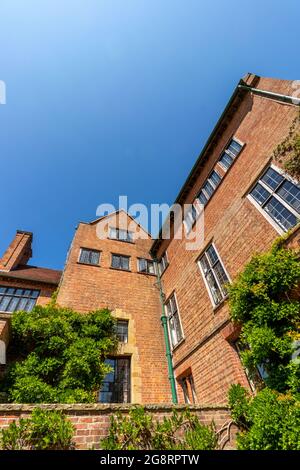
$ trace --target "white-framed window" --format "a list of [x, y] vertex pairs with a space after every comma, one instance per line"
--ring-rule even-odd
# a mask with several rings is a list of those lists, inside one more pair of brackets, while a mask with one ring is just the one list
[[201, 203], [201, 204], [205, 205], [212, 196], [219, 185], [222, 179], [221, 175], [220, 175], [216, 169], [214, 169], [209, 176], [198, 194], [197, 197]]
[[80, 249], [79, 263], [93, 265], [99, 265], [100, 257], [100, 251], [98, 250], [83, 248]]
[[122, 270], [129, 271], [130, 257], [125, 255], [113, 254], [112, 255], [112, 259], [111, 266], [112, 268]]
[[133, 242], [133, 232], [130, 232], [130, 231], [118, 228], [110, 227], [109, 230], [109, 238], [116, 240], [127, 242]]
[[252, 188], [248, 196], [249, 200], [255, 203], [256, 207], [260, 209], [263, 214], [267, 216], [268, 220], [273, 224], [274, 222], [281, 231], [286, 232], [297, 224], [300, 218], [300, 185], [289, 178], [283, 172], [272, 165], [270, 165], [264, 172]]
[[184, 219], [184, 223], [187, 235], [190, 232], [194, 224], [197, 220], [201, 214], [202, 209], [203, 211], [203, 206], [201, 202], [200, 201], [200, 204], [198, 199], [196, 199], [189, 209], [185, 215]]
[[177, 300], [174, 292], [165, 305], [166, 315], [168, 320], [168, 324], [169, 332], [171, 343], [173, 348], [179, 344], [183, 338], [183, 334], [182, 327], [179, 314]]
[[138, 271], [142, 273], [155, 275], [155, 265], [154, 261], [142, 258], [139, 258], [138, 261]]
[[227, 171], [231, 166], [234, 160], [239, 154], [243, 148], [243, 144], [235, 138], [232, 138], [228, 145], [222, 154], [219, 160], [219, 162], [225, 171]]
[[167, 267], [168, 267], [168, 261], [167, 252], [164, 252], [164, 253], [161, 257], [158, 263], [159, 274], [162, 275]]
[[229, 282], [229, 277], [213, 244], [208, 246], [208, 247], [198, 260], [198, 264], [203, 277], [211, 299], [214, 306], [219, 305], [227, 296], [227, 289], [226, 287]]

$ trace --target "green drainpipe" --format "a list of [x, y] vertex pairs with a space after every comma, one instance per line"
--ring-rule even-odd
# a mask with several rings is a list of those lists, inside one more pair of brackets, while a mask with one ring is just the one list
[[[164, 302], [164, 296], [162, 288], [161, 279], [158, 268], [157, 270], [157, 276], [158, 284], [160, 295], [161, 307], [162, 311], [161, 320], [164, 332], [164, 337], [166, 349], [166, 354], [168, 366], [168, 374], [171, 387], [172, 399], [172, 403], [177, 404], [178, 403], [177, 396], [175, 381], [173, 370], [172, 357], [169, 338], [167, 320], [165, 313]], [[158, 266], [157, 260], [155, 260], [157, 265]]]

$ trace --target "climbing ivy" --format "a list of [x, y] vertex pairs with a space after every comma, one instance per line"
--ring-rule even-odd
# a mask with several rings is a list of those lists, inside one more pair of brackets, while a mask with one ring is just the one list
[[284, 169], [292, 176], [298, 178], [300, 177], [300, 110], [295, 119], [293, 120], [287, 136], [276, 148], [273, 153], [275, 160], [283, 164]]
[[234, 283], [229, 286], [229, 292], [231, 316], [234, 322], [242, 324], [240, 340], [243, 347], [242, 358], [244, 364], [250, 374], [255, 375], [257, 367], [262, 366], [267, 375], [266, 384], [276, 391], [283, 392], [290, 390], [294, 393], [300, 392], [300, 364], [292, 358], [295, 347], [295, 341], [300, 339], [299, 329], [300, 317], [300, 304], [299, 297], [292, 291], [299, 285], [300, 277], [300, 264], [298, 258], [298, 254], [291, 250], [285, 249], [280, 242], [276, 242], [269, 252], [254, 256]]
[[297, 342], [300, 338], [299, 330], [300, 318], [300, 307], [299, 294], [300, 272], [299, 253], [285, 248], [283, 239], [278, 239], [269, 252], [254, 256], [236, 280], [229, 288], [229, 300], [232, 320], [240, 324], [241, 328], [242, 361], [250, 376], [254, 377], [258, 367], [262, 367], [266, 374], [264, 379], [265, 385], [253, 398], [239, 385], [232, 385], [229, 394], [229, 403], [233, 420], [237, 423], [241, 431], [237, 441], [239, 449], [258, 450], [282, 449], [299, 450], [300, 434], [300, 362], [295, 353]]

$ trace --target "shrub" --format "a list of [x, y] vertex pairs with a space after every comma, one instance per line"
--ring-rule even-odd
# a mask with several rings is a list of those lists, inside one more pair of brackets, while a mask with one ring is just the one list
[[175, 410], [170, 418], [165, 418], [160, 422], [154, 419], [152, 415], [146, 413], [143, 407], [136, 407], [129, 411], [128, 416], [124, 416], [119, 413], [111, 417], [111, 422], [108, 437], [101, 441], [101, 447], [106, 450], [214, 450], [217, 446], [217, 437], [213, 423], [209, 426], [205, 426], [201, 424], [196, 416], [191, 414], [189, 410], [179, 414]]
[[229, 400], [232, 416], [234, 420], [241, 430], [237, 437], [237, 445], [239, 450], [300, 450], [300, 402], [294, 397], [286, 395], [281, 395], [274, 391], [266, 388], [260, 392], [252, 399], [241, 386], [235, 385], [230, 389]]
[[5, 450], [66, 450], [74, 448], [74, 444], [72, 441], [74, 430], [73, 426], [61, 412], [55, 411], [44, 410], [38, 408], [34, 409], [30, 418], [26, 419], [21, 418], [18, 423], [12, 422], [7, 429], [1, 431], [1, 448]]
[[271, 388], [283, 393], [289, 390], [295, 393], [300, 393], [300, 363], [293, 360], [294, 343], [298, 336], [300, 316], [300, 303], [297, 298], [293, 298], [292, 290], [299, 285], [300, 275], [300, 265], [297, 254], [293, 251], [282, 248], [281, 243], [277, 242], [269, 252], [255, 256], [229, 288], [229, 298], [232, 321], [242, 325], [240, 340], [244, 350], [241, 354], [244, 365], [253, 376], [257, 367], [262, 366], [267, 374], [266, 383]]
[[16, 358], [9, 367], [2, 383], [2, 391], [7, 392], [9, 401], [21, 403], [51, 403], [60, 402], [64, 403], [91, 402], [96, 401], [96, 394], [100, 387], [104, 376], [110, 370], [104, 361], [108, 354], [114, 351], [117, 342], [115, 334], [114, 321], [109, 311], [105, 309], [83, 315], [66, 308], [61, 308], [51, 303], [45, 307], [37, 306], [30, 312], [16, 311], [12, 316], [12, 334], [13, 338], [10, 356]]

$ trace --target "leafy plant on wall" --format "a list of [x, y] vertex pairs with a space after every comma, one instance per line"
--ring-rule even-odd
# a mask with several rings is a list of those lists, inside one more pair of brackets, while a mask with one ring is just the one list
[[252, 397], [239, 385], [234, 385], [229, 392], [229, 401], [233, 418], [241, 430], [238, 440], [239, 449], [300, 449], [300, 361], [295, 353], [300, 337], [299, 327], [300, 321], [300, 307], [299, 294], [300, 272], [299, 253], [284, 248], [284, 239], [279, 239], [269, 252], [254, 256], [250, 262], [229, 289], [229, 299], [232, 320], [242, 325], [240, 340], [243, 347], [242, 360], [249, 373], [254, 375], [258, 367], [263, 367], [266, 374], [265, 380], [265, 388]]
[[289, 130], [288, 136], [277, 146], [273, 153], [275, 160], [283, 164], [283, 167], [287, 173], [294, 177], [298, 179], [300, 178], [300, 110], [298, 114], [293, 121], [291, 126]]
[[104, 362], [106, 357], [115, 350], [117, 343], [115, 332], [115, 321], [108, 310], [104, 309], [85, 314], [81, 314], [70, 309], [58, 307], [53, 300], [48, 306], [37, 306], [30, 312], [19, 311], [13, 314], [11, 322], [12, 336], [10, 356], [15, 358], [10, 365], [1, 384], [2, 391], [7, 393], [9, 401], [20, 403], [62, 403], [95, 402], [102, 380], [110, 369]]

